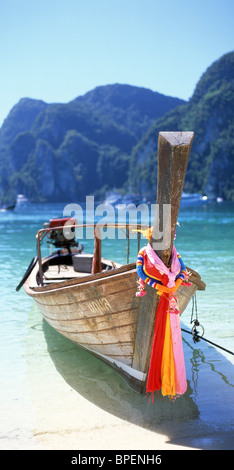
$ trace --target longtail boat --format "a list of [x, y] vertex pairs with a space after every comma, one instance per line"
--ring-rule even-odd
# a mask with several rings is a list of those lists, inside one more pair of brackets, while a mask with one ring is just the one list
[[[112, 260], [102, 258], [100, 237], [96, 231], [93, 254], [84, 253], [81, 246], [76, 247], [60, 245], [56, 234], [61, 234], [64, 227], [64, 220], [52, 220], [49, 226], [42, 229], [37, 233], [37, 252], [17, 289], [24, 285], [26, 293], [33, 298], [46, 321], [61, 334], [114, 368], [125, 378], [131, 387], [141, 393], [144, 391], [151, 351], [156, 312], [159, 301], [158, 291], [146, 284], [145, 288], [147, 294], [141, 297], [136, 296], [138, 276], [136, 270], [136, 263], [119, 264]], [[193, 132], [160, 132], [158, 139], [158, 166], [157, 205], [171, 204], [170, 233], [170, 245], [165, 250], [157, 252], [163, 262], [169, 263], [188, 160], [193, 138]], [[181, 285], [177, 292], [177, 296], [180, 313], [184, 311], [197, 290], [205, 290], [205, 284], [194, 270], [187, 268], [190, 273], [190, 285], [185, 287]], [[41, 257], [41, 243], [44, 236], [57, 238], [57, 251], [44, 258]], [[164, 222], [154, 220], [150, 242], [153, 247], [157, 227]], [[80, 226], [73, 221], [73, 227]], [[131, 231], [130, 224], [126, 230]]]

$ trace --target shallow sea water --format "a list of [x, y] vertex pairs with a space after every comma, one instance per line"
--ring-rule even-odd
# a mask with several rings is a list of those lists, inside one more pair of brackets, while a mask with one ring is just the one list
[[[0, 449], [27, 449], [41, 448], [40, 433], [44, 435], [44, 446], [46, 441], [46, 432], [61, 429], [61, 433], [66, 433], [65, 427], [78, 430], [80, 425], [70, 422], [70, 414], [65, 405], [62, 415], [57, 416], [58, 399], [55, 392], [67, 386], [74, 402], [80, 397], [90, 404], [90, 412], [104, 413], [104, 418], [115, 419], [120, 423], [137, 426], [139, 432], [159, 433], [168, 436], [168, 442], [172, 444], [206, 449], [233, 448], [234, 386], [234, 356], [210, 345], [204, 341], [194, 344], [191, 335], [183, 332], [183, 342], [188, 384], [188, 390], [184, 396], [174, 402], [157, 397], [153, 406], [142, 396], [130, 390], [122, 378], [106, 365], [83, 350], [75, 346], [52, 329], [42, 318], [32, 300], [26, 296], [23, 287], [18, 293], [14, 291], [36, 250], [36, 232], [49, 218], [62, 216], [63, 204], [32, 204], [10, 213], [0, 213], [0, 258], [1, 266], [0, 279], [1, 297], [0, 308], [1, 400]], [[177, 230], [176, 246], [186, 264], [199, 272], [207, 286], [206, 291], [197, 293], [198, 317], [205, 330], [204, 337], [229, 350], [234, 351], [233, 337], [234, 291], [234, 203], [210, 204], [195, 206], [181, 205], [179, 217], [180, 226]], [[126, 262], [126, 242], [122, 240], [106, 240], [103, 244], [103, 255], [120, 262]], [[190, 331], [191, 303], [181, 318], [183, 328]], [[137, 253], [137, 241], [131, 240], [130, 261], [135, 261]], [[64, 449], [64, 440], [58, 438], [53, 448]], [[85, 250], [92, 251], [92, 241], [86, 241]], [[46, 413], [51, 421], [55, 420], [56, 426], [48, 425]], [[81, 439], [77, 446], [88, 445]], [[85, 419], [80, 424], [81, 429], [85, 428]], [[141, 449], [148, 443], [141, 441]], [[44, 243], [44, 254], [49, 252]], [[128, 449], [127, 436], [124, 443]], [[79, 417], [82, 413], [74, 409]]]

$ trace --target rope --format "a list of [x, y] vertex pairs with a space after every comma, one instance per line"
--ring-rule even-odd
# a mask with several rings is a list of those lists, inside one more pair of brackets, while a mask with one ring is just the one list
[[[197, 304], [196, 293], [195, 293], [192, 299], [193, 303], [192, 304], [192, 310], [190, 324], [194, 322], [191, 332], [182, 328], [181, 327], [181, 331], [183, 331], [192, 335], [193, 337], [194, 343], [198, 342], [201, 339], [219, 348], [232, 355], [234, 355], [234, 353], [231, 351], [207, 339], [203, 337], [204, 331], [204, 330], [203, 326], [199, 323], [198, 319]], [[198, 335], [198, 333], [196, 327], [197, 326], [202, 328], [202, 335]], [[194, 318], [195, 315], [195, 320]]]
[[[202, 336], [196, 335], [198, 338], [202, 339], [207, 342], [225, 351], [230, 354], [234, 355], [234, 353], [231, 351], [211, 341], [207, 339]], [[192, 335], [193, 335], [193, 333], [189, 331], [182, 328], [181, 327], [181, 331], [188, 333]]]

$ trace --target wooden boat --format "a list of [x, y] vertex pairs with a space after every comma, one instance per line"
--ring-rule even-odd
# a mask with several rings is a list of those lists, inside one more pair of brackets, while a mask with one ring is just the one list
[[[48, 227], [40, 230], [37, 235], [37, 243], [38, 253], [25, 275], [23, 280], [26, 293], [34, 299], [46, 321], [61, 334], [115, 368], [128, 382], [136, 391], [143, 392], [150, 358], [156, 309], [159, 297], [153, 288], [146, 286], [147, 295], [143, 297], [136, 297], [137, 284], [136, 263], [123, 265], [101, 257], [100, 237], [96, 236], [94, 254], [84, 253], [80, 247], [63, 246], [50, 256], [41, 259], [40, 245], [43, 238], [63, 229], [62, 221], [57, 222], [57, 226]], [[176, 224], [188, 158], [191, 146], [192, 133], [159, 133], [158, 191], [157, 196], [157, 203], [170, 201], [172, 205], [170, 230], [172, 243]], [[205, 284], [196, 272], [188, 268], [191, 273], [190, 280], [192, 286], [188, 287], [181, 286], [177, 292], [179, 307], [182, 314], [197, 290], [205, 290]], [[170, 255], [171, 247], [160, 254], [165, 263]], [[155, 233], [153, 227], [152, 240]], [[132, 226], [127, 226], [129, 232]]]

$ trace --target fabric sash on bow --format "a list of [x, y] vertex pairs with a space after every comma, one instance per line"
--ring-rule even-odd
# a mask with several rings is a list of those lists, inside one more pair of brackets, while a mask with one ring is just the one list
[[[154, 331], [148, 375], [146, 387], [146, 393], [151, 393], [153, 401], [155, 391], [161, 390], [162, 395], [173, 397], [184, 394], [187, 388], [187, 384], [182, 342], [179, 314], [177, 299], [175, 292], [187, 276], [185, 266], [181, 258], [177, 253], [176, 249], [173, 245], [171, 268], [167, 268], [149, 244], [140, 250], [137, 261], [137, 273], [140, 278], [139, 289], [141, 290], [136, 295], [141, 296], [147, 294], [144, 290], [144, 285], [147, 284], [157, 289], [160, 299], [157, 307]], [[192, 285], [187, 282], [186, 285]]]

